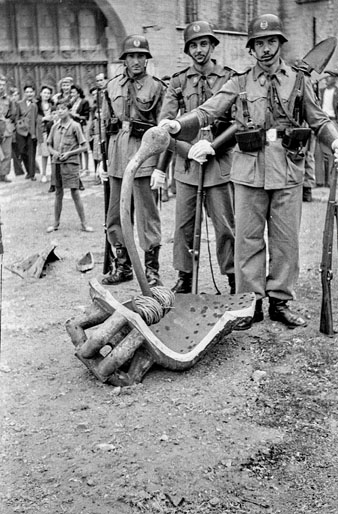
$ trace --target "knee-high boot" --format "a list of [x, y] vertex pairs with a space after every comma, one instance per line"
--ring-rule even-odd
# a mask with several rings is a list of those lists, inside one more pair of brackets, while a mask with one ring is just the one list
[[133, 279], [133, 273], [130, 258], [126, 248], [121, 246], [116, 248], [115, 271], [113, 271], [107, 276], [102, 279], [102, 284], [109, 285], [115, 285], [124, 282], [129, 281]]
[[163, 285], [160, 279], [159, 272], [159, 256], [160, 246], [156, 246], [150, 250], [145, 252], [145, 260], [144, 258], [145, 266], [145, 272], [147, 280], [151, 288], [152, 287], [159, 286]]

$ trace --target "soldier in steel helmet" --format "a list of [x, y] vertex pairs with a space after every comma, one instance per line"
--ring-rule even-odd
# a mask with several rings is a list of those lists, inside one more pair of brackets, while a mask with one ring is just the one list
[[[160, 117], [174, 119], [178, 113], [189, 112], [196, 108], [218, 91], [228, 80], [234, 71], [230, 67], [218, 65], [211, 55], [219, 42], [210, 24], [206, 21], [196, 21], [186, 26], [184, 33], [184, 52], [191, 57], [192, 65], [172, 76], [163, 104]], [[233, 187], [230, 180], [231, 157], [229, 151], [208, 160], [204, 173], [204, 188], [206, 210], [212, 221], [215, 231], [217, 260], [222, 274], [227, 275], [231, 293], [235, 293], [234, 256], [234, 232]], [[188, 149], [181, 151], [178, 147], [175, 165], [176, 198], [175, 228], [173, 258], [174, 269], [178, 270], [178, 280], [172, 290], [177, 293], [190, 293], [192, 289], [192, 275], [193, 263], [191, 253], [193, 247], [194, 223], [199, 177], [201, 166], [189, 158]], [[201, 130], [193, 142], [206, 138], [210, 141], [230, 124], [231, 116], [223, 114], [213, 124]], [[154, 171], [155, 176], [159, 170]]]
[[[311, 77], [287, 65], [281, 57], [281, 47], [287, 40], [280, 19], [272, 14], [265, 14], [254, 19], [249, 26], [247, 46], [258, 62], [243, 73], [233, 76], [218, 93], [201, 106], [177, 121], [164, 120], [160, 123], [173, 133], [180, 133], [181, 138], [189, 137], [201, 127], [208, 125], [221, 113], [235, 105], [235, 118], [238, 129], [231, 173], [235, 189], [236, 230], [235, 255], [236, 293], [255, 292], [257, 301], [253, 319], [245, 320], [237, 328], [242, 329], [250, 328], [252, 324], [263, 320], [262, 299], [267, 296], [269, 300], [269, 315], [272, 320], [281, 322], [290, 328], [305, 326], [305, 320], [289, 308], [288, 302], [295, 298], [295, 286], [299, 271], [299, 233], [302, 203], [302, 187], [304, 171], [304, 147], [311, 130], [303, 126], [304, 121], [314, 131], [320, 141], [332, 148], [338, 159], [338, 133], [334, 124], [317, 104], [311, 81]], [[215, 151], [206, 140], [197, 143], [191, 151], [191, 157], [201, 162]], [[264, 234], [267, 225], [269, 259], [267, 268], [267, 251]]]
[[[116, 254], [115, 267], [103, 280], [104, 284], [113, 285], [128, 281], [134, 277], [130, 259], [125, 245], [121, 228], [120, 211], [120, 198], [123, 174], [129, 161], [135, 154], [139, 148], [144, 132], [157, 124], [159, 114], [165, 89], [165, 85], [158, 79], [148, 74], [146, 68], [148, 59], [152, 57], [147, 39], [143, 36], [133, 35], [127, 37], [124, 41], [120, 59], [124, 61], [124, 71], [111, 79], [107, 85], [107, 100], [103, 106], [103, 115], [109, 135], [108, 160], [108, 172], [110, 184], [110, 197], [106, 223], [108, 239]], [[139, 242], [142, 249], [145, 253], [145, 271], [148, 282], [151, 287], [161, 284], [159, 274], [159, 253], [161, 241], [161, 233], [160, 218], [156, 200], [156, 192], [151, 190], [150, 183], [151, 176], [157, 162], [157, 157], [155, 156], [146, 160], [137, 172], [134, 182], [133, 191], [133, 203], [135, 211]]]

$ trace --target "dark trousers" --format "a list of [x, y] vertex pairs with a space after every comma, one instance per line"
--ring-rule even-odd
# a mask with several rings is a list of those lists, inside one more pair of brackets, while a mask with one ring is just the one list
[[12, 142], [12, 157], [14, 169], [14, 172], [16, 176], [24, 175], [25, 173], [22, 166], [22, 162], [18, 149], [16, 140]]
[[32, 139], [31, 135], [24, 136], [17, 134], [16, 136], [17, 140], [17, 144], [18, 152], [21, 157], [27, 172], [27, 176], [31, 178], [35, 177], [35, 169], [36, 171], [35, 162], [36, 154], [37, 142], [36, 138]]

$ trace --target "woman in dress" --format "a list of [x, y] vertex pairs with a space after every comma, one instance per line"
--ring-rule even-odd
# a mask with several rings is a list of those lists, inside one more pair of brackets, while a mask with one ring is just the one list
[[46, 142], [53, 122], [52, 115], [52, 110], [53, 104], [52, 97], [53, 91], [51, 87], [46, 85], [43, 85], [40, 90], [39, 96], [37, 100], [38, 114], [38, 153], [41, 157], [41, 182], [47, 182], [47, 165], [50, 154]]

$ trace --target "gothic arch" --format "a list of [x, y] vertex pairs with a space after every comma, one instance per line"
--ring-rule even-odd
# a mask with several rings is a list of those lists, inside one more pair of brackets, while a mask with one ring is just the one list
[[107, 0], [94, 0], [106, 18], [108, 22], [109, 27], [116, 41], [118, 48], [121, 48], [122, 42], [127, 35], [123, 24], [119, 16], [116, 11], [111, 4], [111, 1]]

